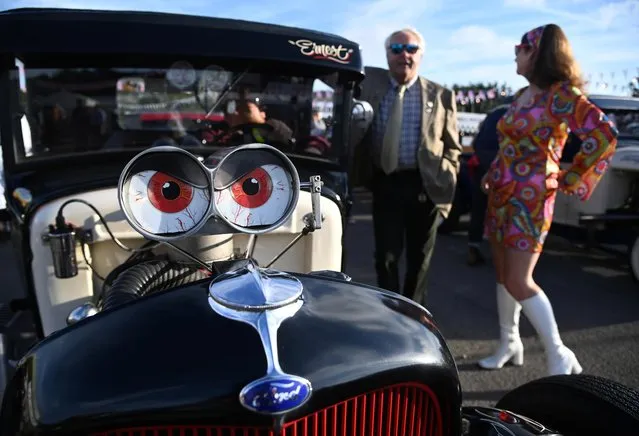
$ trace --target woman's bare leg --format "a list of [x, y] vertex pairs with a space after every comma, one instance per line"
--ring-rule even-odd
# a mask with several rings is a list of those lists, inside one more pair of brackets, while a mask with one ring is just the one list
[[535, 253], [516, 250], [511, 248], [506, 248], [503, 253], [504, 269], [504, 282], [508, 290], [516, 300], [521, 301], [534, 296], [542, 290], [534, 281], [533, 276], [534, 269], [539, 259], [541, 253]]

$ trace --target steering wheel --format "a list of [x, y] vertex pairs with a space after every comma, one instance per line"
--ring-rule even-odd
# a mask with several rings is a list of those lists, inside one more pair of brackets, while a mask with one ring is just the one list
[[311, 154], [324, 155], [329, 153], [331, 148], [331, 142], [323, 136], [311, 135], [301, 140], [298, 146], [298, 151], [307, 153]]
[[228, 121], [198, 120], [197, 119], [195, 128], [193, 134], [206, 143], [215, 143], [228, 134], [230, 127]]
[[284, 152], [288, 152], [292, 151], [295, 143], [294, 137], [287, 141], [277, 137], [277, 135], [271, 136], [272, 133], [277, 131], [273, 125], [265, 123], [242, 123], [231, 128], [231, 133], [227, 136], [226, 143], [230, 145], [236, 145], [252, 143], [266, 143]]

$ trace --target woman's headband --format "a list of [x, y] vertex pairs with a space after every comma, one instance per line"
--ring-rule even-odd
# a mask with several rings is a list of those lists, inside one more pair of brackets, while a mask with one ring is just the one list
[[528, 44], [534, 49], [538, 49], [540, 45], [541, 40], [544, 30], [546, 26], [544, 25], [531, 30], [525, 34]]

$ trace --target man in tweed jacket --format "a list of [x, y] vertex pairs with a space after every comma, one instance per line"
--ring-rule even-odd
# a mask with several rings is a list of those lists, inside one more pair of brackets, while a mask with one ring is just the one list
[[[354, 184], [369, 188], [373, 195], [373, 213], [375, 244], [375, 266], [379, 286], [402, 294], [421, 304], [425, 304], [426, 292], [426, 279], [435, 242], [438, 220], [448, 215], [454, 198], [461, 151], [457, 126], [455, 97], [452, 91], [419, 76], [418, 72], [424, 49], [424, 39], [415, 29], [404, 29], [392, 33], [385, 42], [389, 70], [367, 67], [360, 98], [370, 103], [375, 111], [373, 123], [363, 140], [355, 146], [353, 174]], [[406, 277], [402, 287], [399, 280], [398, 261], [406, 246]], [[389, 143], [395, 144], [395, 151], [389, 153]], [[401, 106], [401, 117], [393, 110]], [[388, 132], [390, 123], [395, 127], [392, 134]], [[394, 135], [394, 141], [387, 138]]]

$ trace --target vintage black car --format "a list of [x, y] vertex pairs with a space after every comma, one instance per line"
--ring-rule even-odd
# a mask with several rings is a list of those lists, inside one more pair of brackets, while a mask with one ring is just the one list
[[[231, 436], [322, 435], [445, 436], [475, 435], [630, 434], [639, 421], [638, 393], [611, 381], [585, 375], [545, 377], [510, 392], [494, 408], [462, 407], [463, 395], [455, 362], [429, 310], [393, 292], [353, 282], [342, 270], [342, 236], [349, 194], [347, 177], [351, 145], [370, 122], [370, 104], [354, 101], [364, 66], [357, 43], [336, 36], [308, 30], [239, 21], [158, 13], [27, 9], [0, 13], [0, 136], [2, 143], [7, 224], [23, 275], [27, 298], [12, 301], [14, 316], [2, 332], [2, 402], [0, 435], [220, 435]], [[323, 123], [312, 121], [313, 85], [321, 80], [322, 102], [330, 95], [332, 116]], [[33, 319], [33, 342], [24, 345], [24, 319]]]

